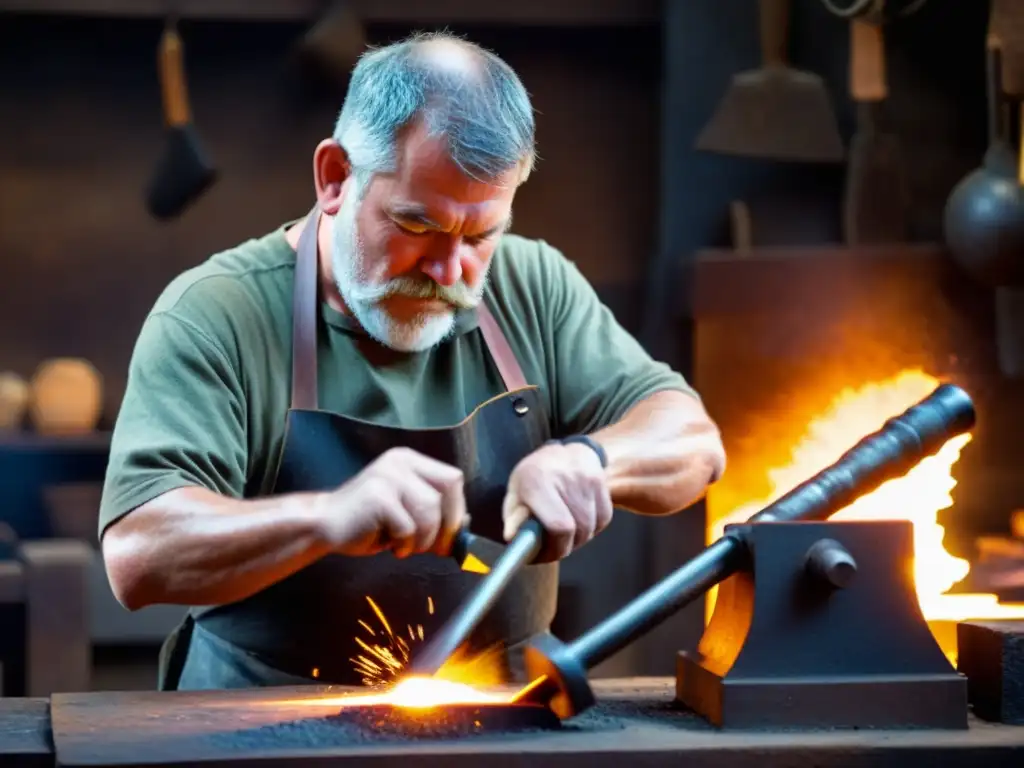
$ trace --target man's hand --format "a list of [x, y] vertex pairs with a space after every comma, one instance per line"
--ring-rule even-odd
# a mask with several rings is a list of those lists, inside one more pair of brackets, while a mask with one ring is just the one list
[[512, 472], [503, 506], [504, 538], [509, 541], [530, 515], [539, 520], [546, 530], [547, 541], [538, 561], [549, 561], [563, 558], [583, 545], [608, 526], [612, 519], [613, 507], [610, 493], [600, 459], [593, 449], [584, 444], [572, 443], [564, 445], [554, 444], [545, 446], [521, 460]]
[[317, 500], [318, 516], [322, 521], [324, 536], [334, 551], [346, 555], [371, 555], [390, 549], [398, 558], [426, 552], [448, 555], [454, 535], [467, 523], [462, 471], [407, 448], [395, 448], [386, 452], [337, 490], [323, 495]]

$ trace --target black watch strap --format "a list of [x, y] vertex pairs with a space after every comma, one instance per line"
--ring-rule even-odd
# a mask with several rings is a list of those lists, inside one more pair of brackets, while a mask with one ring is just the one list
[[579, 443], [587, 446], [593, 450], [597, 455], [602, 467], [606, 468], [608, 464], [607, 455], [604, 449], [598, 442], [587, 435], [580, 434], [558, 439], [548, 441], [549, 444], [560, 444], [565, 445], [575, 443]]

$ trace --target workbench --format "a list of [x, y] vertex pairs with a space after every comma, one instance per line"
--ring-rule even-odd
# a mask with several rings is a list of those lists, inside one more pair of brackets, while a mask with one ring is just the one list
[[945, 768], [1020, 768], [1024, 763], [1024, 727], [988, 723], [972, 718], [968, 731], [822, 731], [720, 732], [696, 716], [673, 707], [674, 681], [668, 677], [594, 681], [601, 703], [554, 731], [472, 735], [444, 741], [400, 741], [392, 737], [346, 731], [324, 716], [337, 710], [315, 706], [315, 701], [347, 690], [313, 687], [207, 692], [128, 692], [56, 694], [48, 699], [0, 699], [0, 764], [6, 768], [49, 766], [158, 766], [162, 767], [258, 765], [262, 768], [339, 765], [468, 768], [511, 768], [515, 766], [602, 768], [652, 768], [685, 765], [689, 768], [769, 768], [776, 766], [867, 768], [938, 766]]

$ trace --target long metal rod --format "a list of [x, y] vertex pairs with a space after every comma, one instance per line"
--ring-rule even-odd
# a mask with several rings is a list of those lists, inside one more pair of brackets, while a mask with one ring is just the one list
[[570, 644], [570, 651], [586, 669], [595, 666], [648, 632], [666, 619], [702, 596], [711, 588], [741, 568], [746, 554], [744, 544], [737, 537], [725, 536], [716, 541], [697, 556], [630, 602], [611, 618], [599, 624]]
[[541, 547], [543, 538], [543, 526], [534, 518], [530, 518], [520, 528], [486, 576], [482, 578], [474, 590], [434, 637], [413, 659], [408, 669], [409, 674], [433, 676], [466, 640], [498, 599], [517, 572], [536, 557]]

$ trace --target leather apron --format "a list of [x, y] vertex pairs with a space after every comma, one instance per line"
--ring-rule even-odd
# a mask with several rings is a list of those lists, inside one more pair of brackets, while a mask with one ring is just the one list
[[[404, 642], [414, 649], [420, 625], [429, 639], [482, 576], [461, 571], [454, 560], [432, 554], [400, 559], [388, 552], [364, 557], [330, 555], [238, 603], [192, 610], [161, 650], [159, 686], [161, 690], [246, 687], [316, 683], [362, 685], [365, 677], [355, 669], [354, 659], [367, 652], [355, 641], [380, 642], [384, 633], [366, 598], [370, 597], [380, 608], [393, 632], [406, 634]], [[472, 531], [501, 542], [501, 509], [508, 479], [515, 464], [550, 438], [549, 422], [539, 388], [527, 384], [521, 368], [489, 309], [481, 302], [477, 310], [478, 326], [487, 355], [503, 382], [505, 391], [478, 406], [464, 421], [446, 428], [412, 429], [373, 424], [319, 409], [317, 364], [320, 303], [317, 235], [320, 211], [313, 209], [298, 243], [293, 306], [292, 396], [273, 494], [330, 490], [342, 485], [388, 449], [405, 446], [463, 470]], [[556, 609], [559, 564], [549, 563], [526, 567], [514, 580], [471, 638], [468, 651], [503, 648], [506, 679], [522, 679], [520, 649], [531, 636], [548, 631]], [[368, 623], [378, 636], [372, 639], [360, 621]]]

